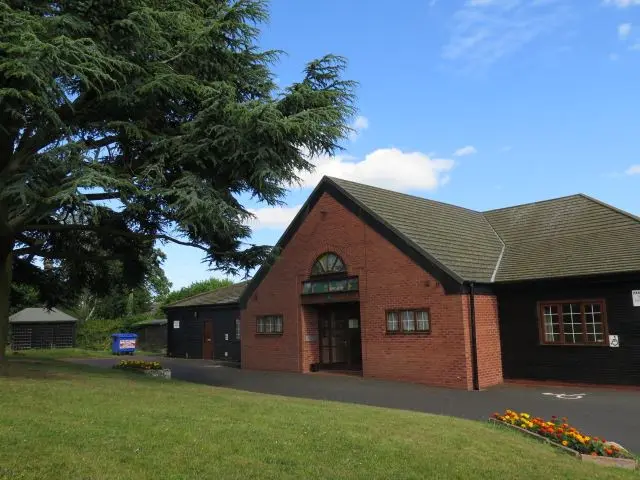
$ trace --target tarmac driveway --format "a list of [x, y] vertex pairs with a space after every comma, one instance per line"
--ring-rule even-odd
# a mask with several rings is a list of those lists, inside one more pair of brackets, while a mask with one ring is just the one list
[[[591, 435], [595, 435], [618, 442], [630, 450], [640, 454], [640, 392], [636, 391], [569, 387], [532, 387], [505, 385], [478, 392], [465, 391], [370, 379], [352, 376], [251, 371], [222, 366], [210, 361], [162, 358], [162, 363], [172, 370], [172, 377], [181, 380], [220, 387], [277, 395], [344, 402], [446, 415], [475, 420], [485, 420], [494, 412], [501, 412], [508, 408], [547, 418], [555, 415], [560, 417], [567, 416], [571, 424]], [[97, 366], [111, 367], [118, 359], [74, 359], [74, 361]]]

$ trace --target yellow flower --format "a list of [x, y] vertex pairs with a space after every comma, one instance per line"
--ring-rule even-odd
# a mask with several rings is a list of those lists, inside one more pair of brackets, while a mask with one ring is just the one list
[[527, 419], [531, 418], [530, 417], [530, 415], [526, 413], [521, 413], [521, 416]]
[[569, 443], [565, 440], [566, 441], [562, 441], [562, 445], [565, 446], [569, 445], [567, 444]]

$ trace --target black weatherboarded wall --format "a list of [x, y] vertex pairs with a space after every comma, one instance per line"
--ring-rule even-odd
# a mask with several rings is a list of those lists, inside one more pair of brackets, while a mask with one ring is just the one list
[[[240, 362], [240, 341], [236, 336], [236, 321], [239, 321], [240, 311], [237, 304], [227, 306], [184, 307], [167, 310], [168, 322], [168, 347], [167, 354], [173, 357], [196, 358], [205, 358]], [[205, 325], [208, 321], [211, 326], [213, 350], [209, 355], [205, 355], [204, 341]]]
[[[527, 379], [590, 383], [640, 385], [640, 307], [633, 307], [632, 290], [640, 290], [640, 274], [633, 276], [621, 276], [578, 281], [542, 281], [500, 286], [498, 292], [500, 328], [504, 375], [505, 379]], [[606, 303], [608, 335], [619, 335], [620, 347], [541, 345], [540, 340], [537, 302], [552, 300], [590, 300], [604, 299]]]

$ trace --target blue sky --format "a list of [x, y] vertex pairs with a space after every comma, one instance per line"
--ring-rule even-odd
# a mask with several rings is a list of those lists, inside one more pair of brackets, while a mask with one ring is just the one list
[[[316, 159], [317, 173], [304, 178], [305, 188], [290, 191], [285, 209], [273, 209], [249, 203], [257, 215], [252, 242], [273, 245], [323, 173], [481, 210], [496, 208], [582, 192], [640, 215], [640, 0], [404, 0], [398, 3], [379, 0], [324, 0], [320, 2], [293, 0], [272, 0], [270, 23], [263, 28], [261, 46], [287, 51], [275, 68], [281, 87], [299, 79], [306, 62], [328, 53], [343, 55], [349, 60], [348, 78], [358, 81], [358, 117], [353, 121], [358, 133], [345, 144], [346, 150], [337, 157]], [[176, 288], [220, 273], [209, 271], [198, 250], [166, 245], [168, 258], [164, 269]]]

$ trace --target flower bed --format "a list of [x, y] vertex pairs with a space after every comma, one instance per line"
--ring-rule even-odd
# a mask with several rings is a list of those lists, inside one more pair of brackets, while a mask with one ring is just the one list
[[163, 368], [159, 362], [152, 362], [140, 360], [122, 360], [117, 364], [113, 368], [125, 370], [142, 371], [156, 370], [160, 370]]
[[[550, 422], [538, 417], [532, 417], [527, 413], [518, 413], [507, 409], [504, 414], [495, 413], [492, 418], [498, 422], [536, 436], [557, 446], [589, 460], [599, 458], [606, 461], [599, 463], [635, 468], [637, 464], [633, 456], [623, 448], [613, 442], [608, 442], [603, 438], [589, 436], [569, 425], [566, 417], [560, 418], [552, 416]], [[625, 465], [626, 461], [630, 465]]]

